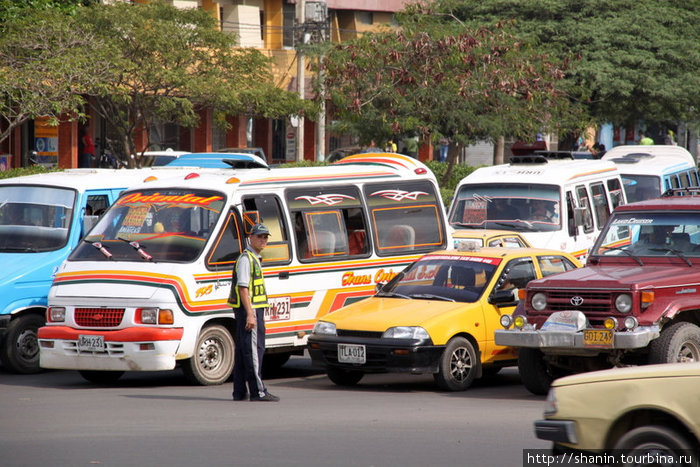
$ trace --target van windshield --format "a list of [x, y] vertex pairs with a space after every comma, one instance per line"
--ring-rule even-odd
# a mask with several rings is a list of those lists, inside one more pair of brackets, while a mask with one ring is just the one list
[[453, 255], [430, 255], [422, 258], [411, 265], [378, 292], [376, 296], [419, 299], [440, 300], [471, 303], [477, 301], [484, 291], [499, 264], [500, 260], [496, 259]]
[[0, 189], [0, 252], [37, 252], [57, 250], [66, 245], [68, 239], [76, 195], [74, 190], [62, 188], [24, 185], [19, 186], [3, 185]]
[[621, 176], [628, 204], [629, 203], [660, 197], [661, 193], [660, 184], [660, 177], [656, 176], [642, 175], [622, 174]]
[[225, 199], [224, 194], [206, 190], [162, 189], [134, 191], [123, 194], [105, 214], [71, 255], [70, 260], [105, 261], [109, 260], [171, 262], [192, 262], [200, 255], [223, 208]]
[[457, 228], [504, 229], [529, 232], [548, 231], [555, 231], [560, 229], [560, 209], [561, 201], [559, 187], [555, 185], [548, 185], [502, 184], [491, 183], [487, 184], [468, 184], [461, 187], [456, 195], [450, 219], [451, 225]]

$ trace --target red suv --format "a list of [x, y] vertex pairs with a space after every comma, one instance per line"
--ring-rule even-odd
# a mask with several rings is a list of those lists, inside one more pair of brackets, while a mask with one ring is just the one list
[[660, 198], [617, 207], [592, 248], [585, 267], [530, 282], [514, 315], [501, 316], [502, 329], [495, 332], [495, 344], [519, 347], [518, 364], [522, 381], [528, 390], [536, 394], [545, 394], [554, 378], [568, 374], [616, 366], [635, 364], [700, 361], [700, 190], [680, 189], [670, 191]]

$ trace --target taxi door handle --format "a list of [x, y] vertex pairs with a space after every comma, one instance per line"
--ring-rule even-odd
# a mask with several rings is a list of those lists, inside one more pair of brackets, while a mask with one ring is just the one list
[[278, 276], [280, 280], [281, 279], [288, 279], [289, 277], [289, 272], [287, 271], [282, 271], [284, 272], [280, 272]]

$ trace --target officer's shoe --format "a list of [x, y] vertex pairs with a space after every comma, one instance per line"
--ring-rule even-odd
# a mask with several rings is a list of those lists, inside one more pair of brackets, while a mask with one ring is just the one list
[[252, 397], [251, 396], [250, 401], [263, 401], [276, 402], [280, 400], [280, 398], [276, 396], [266, 392], [263, 397]]

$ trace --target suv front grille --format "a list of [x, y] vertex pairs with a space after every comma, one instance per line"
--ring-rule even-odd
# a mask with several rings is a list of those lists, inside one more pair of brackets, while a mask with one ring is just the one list
[[[554, 312], [568, 310], [577, 310], [586, 313], [608, 313], [614, 309], [613, 296], [610, 292], [582, 291], [549, 291], [547, 301], [549, 311]], [[575, 297], [581, 298], [580, 304], [573, 304], [579, 302], [579, 300], [571, 300]]]

